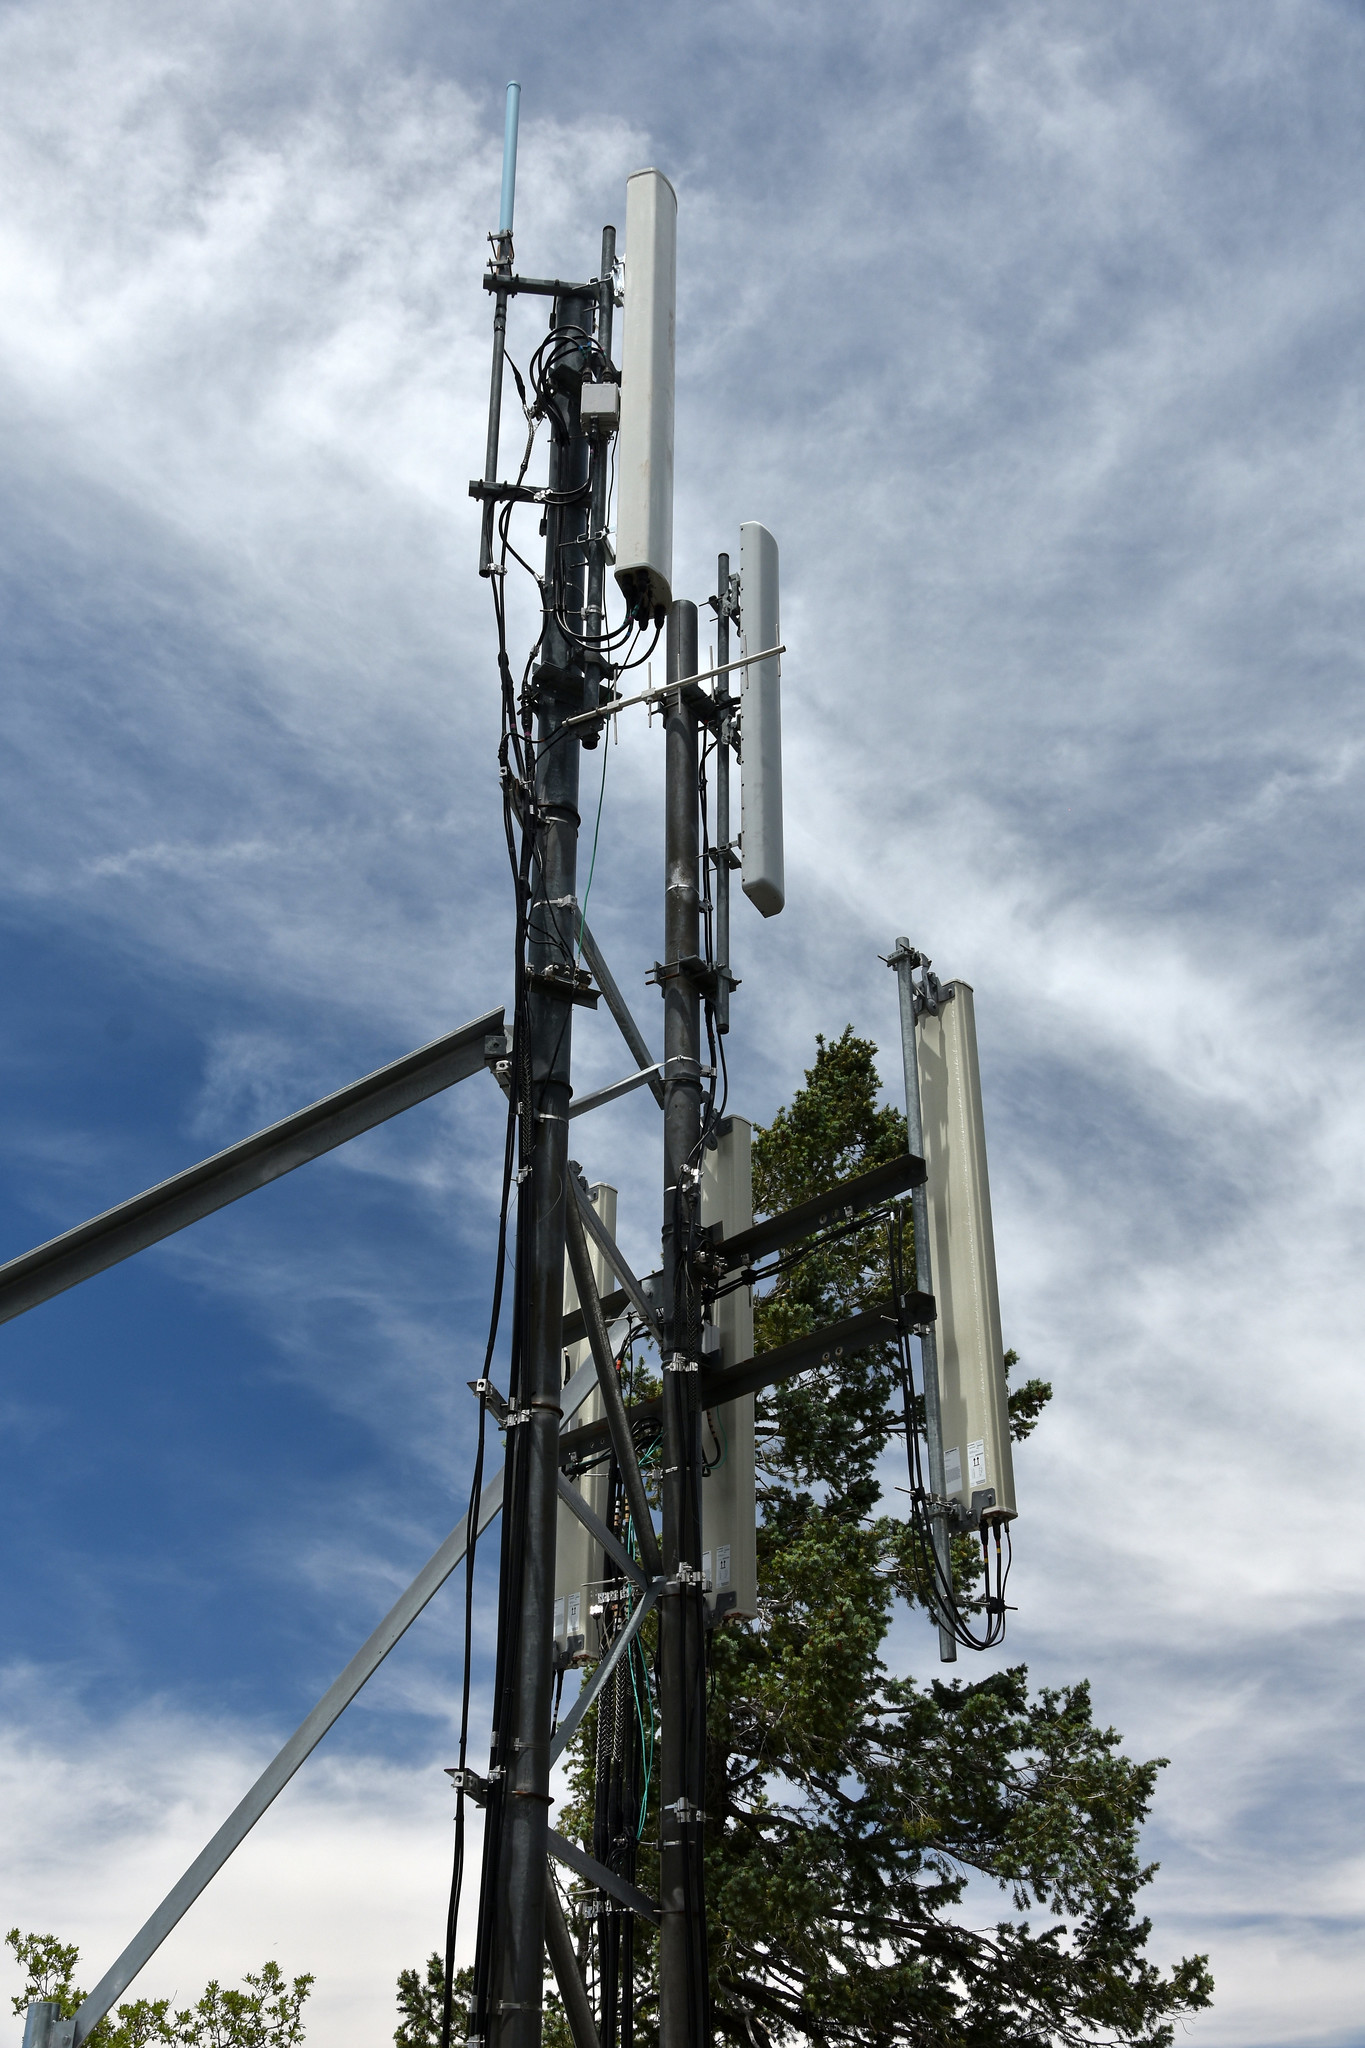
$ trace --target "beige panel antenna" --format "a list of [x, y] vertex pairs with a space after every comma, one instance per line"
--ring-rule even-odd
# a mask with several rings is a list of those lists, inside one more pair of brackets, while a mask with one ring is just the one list
[[1017, 1514], [972, 989], [966, 982], [945, 983], [939, 1012], [921, 1012], [918, 1024], [918, 1063], [933, 1285], [937, 1306], [937, 1337], [946, 1492], [970, 1514], [976, 1506], [987, 1519], [1011, 1519]]

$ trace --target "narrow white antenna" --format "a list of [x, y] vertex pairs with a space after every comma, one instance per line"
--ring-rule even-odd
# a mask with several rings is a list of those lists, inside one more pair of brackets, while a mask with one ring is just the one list
[[513, 228], [521, 85], [514, 81], [508, 83], [506, 90], [505, 123], [499, 227], [499, 236], [509, 236]]
[[741, 766], [742, 888], [765, 918], [779, 913], [785, 904], [780, 685], [779, 563], [777, 543], [768, 529], [758, 522], [741, 525], [741, 576], [742, 640], [746, 656], [766, 653], [764, 660], [750, 659], [743, 671], [741, 694]]
[[627, 182], [626, 227], [626, 298], [618, 453], [618, 510], [615, 576], [628, 605], [641, 624], [660, 615], [671, 603], [673, 508], [676, 257], [676, 195], [670, 181], [656, 168], [634, 172]]

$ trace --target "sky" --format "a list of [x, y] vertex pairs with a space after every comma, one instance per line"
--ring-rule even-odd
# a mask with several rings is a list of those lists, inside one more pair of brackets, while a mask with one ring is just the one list
[[[1005, 1336], [1056, 1399], [1015, 1464], [1020, 1503], [1008, 1658], [1044, 1684], [1084, 1677], [1131, 1754], [1168, 1758], [1145, 1839], [1154, 1960], [1208, 1951], [1218, 1995], [1181, 2035], [1201, 2048], [1361, 2045], [1363, 1593], [1352, 1511], [1364, 1450], [1363, 706], [1365, 9], [1356, 4], [899, 0], [899, 5], [624, 4], [579, 15], [527, 5], [10, 3], [0, 10], [0, 630], [4, 712], [0, 813], [0, 1258], [17, 1253], [509, 997], [512, 930], [497, 790], [495, 637], [466, 481], [482, 467], [490, 317], [480, 278], [497, 203], [504, 82], [523, 82], [517, 259], [531, 273], [590, 277], [633, 168], [659, 164], [680, 195], [675, 591], [703, 603], [743, 519], [764, 519], [782, 544], [788, 908], [773, 921], [736, 906], [731, 1106], [763, 1123], [846, 1022], [877, 1041], [891, 1099], [900, 1087], [895, 981], [879, 960], [902, 933], [975, 988]], [[76, 1939], [93, 1983], [462, 1512], [492, 1267], [502, 1097], [482, 1076], [1, 1330], [0, 1919]], [[440, 1942], [448, 1869], [460, 1616], [452, 1588], [423, 1617], [138, 1985], [183, 1995], [263, 1960], [317, 1973], [312, 2036], [351, 2048], [390, 2036], [395, 1975]], [[662, 864], [660, 737], [637, 717], [608, 752], [591, 922], [654, 1042]], [[638, 1094], [575, 1127], [585, 1170], [620, 1187], [622, 1247], [647, 1267], [657, 1241], [657, 1112]], [[575, 1022], [580, 1088], [629, 1069], [607, 1017]], [[934, 1675], [934, 1640], [922, 1620], [897, 1632], [900, 1667]], [[518, 306], [509, 343], [522, 365], [540, 333]]]

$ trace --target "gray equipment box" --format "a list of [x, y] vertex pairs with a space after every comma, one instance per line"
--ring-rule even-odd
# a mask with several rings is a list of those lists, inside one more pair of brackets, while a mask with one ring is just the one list
[[[712, 1587], [707, 1604], [718, 1619], [748, 1619], [757, 1614], [756, 1511], [754, 1427], [755, 1397], [751, 1394], [702, 1412], [701, 1420], [704, 1473], [702, 1484], [702, 1570]], [[704, 1226], [720, 1224], [723, 1236], [735, 1235], [753, 1224], [751, 1125], [735, 1116], [721, 1122], [718, 1146], [702, 1155], [701, 1220]], [[732, 1366], [753, 1356], [753, 1290], [742, 1286], [714, 1303], [712, 1321], [720, 1365]]]

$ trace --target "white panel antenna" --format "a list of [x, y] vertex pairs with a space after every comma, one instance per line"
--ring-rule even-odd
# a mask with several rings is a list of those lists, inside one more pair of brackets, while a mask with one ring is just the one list
[[946, 1494], [985, 1520], [1010, 1520], [1017, 1514], [972, 989], [965, 981], [945, 984], [938, 1012], [923, 1011], [918, 1022], [918, 1063], [937, 1342]]
[[[766, 918], [781, 912], [785, 902], [780, 681], [780, 658], [775, 654], [742, 670], [741, 701], [741, 841], [743, 890]], [[743, 654], [776, 648], [780, 642], [778, 547], [770, 531], [757, 521], [742, 524], [740, 590]]]
[[651, 619], [672, 602], [676, 258], [676, 195], [670, 181], [656, 168], [634, 172], [626, 184], [626, 292], [618, 453], [616, 579], [629, 607], [640, 620]]

